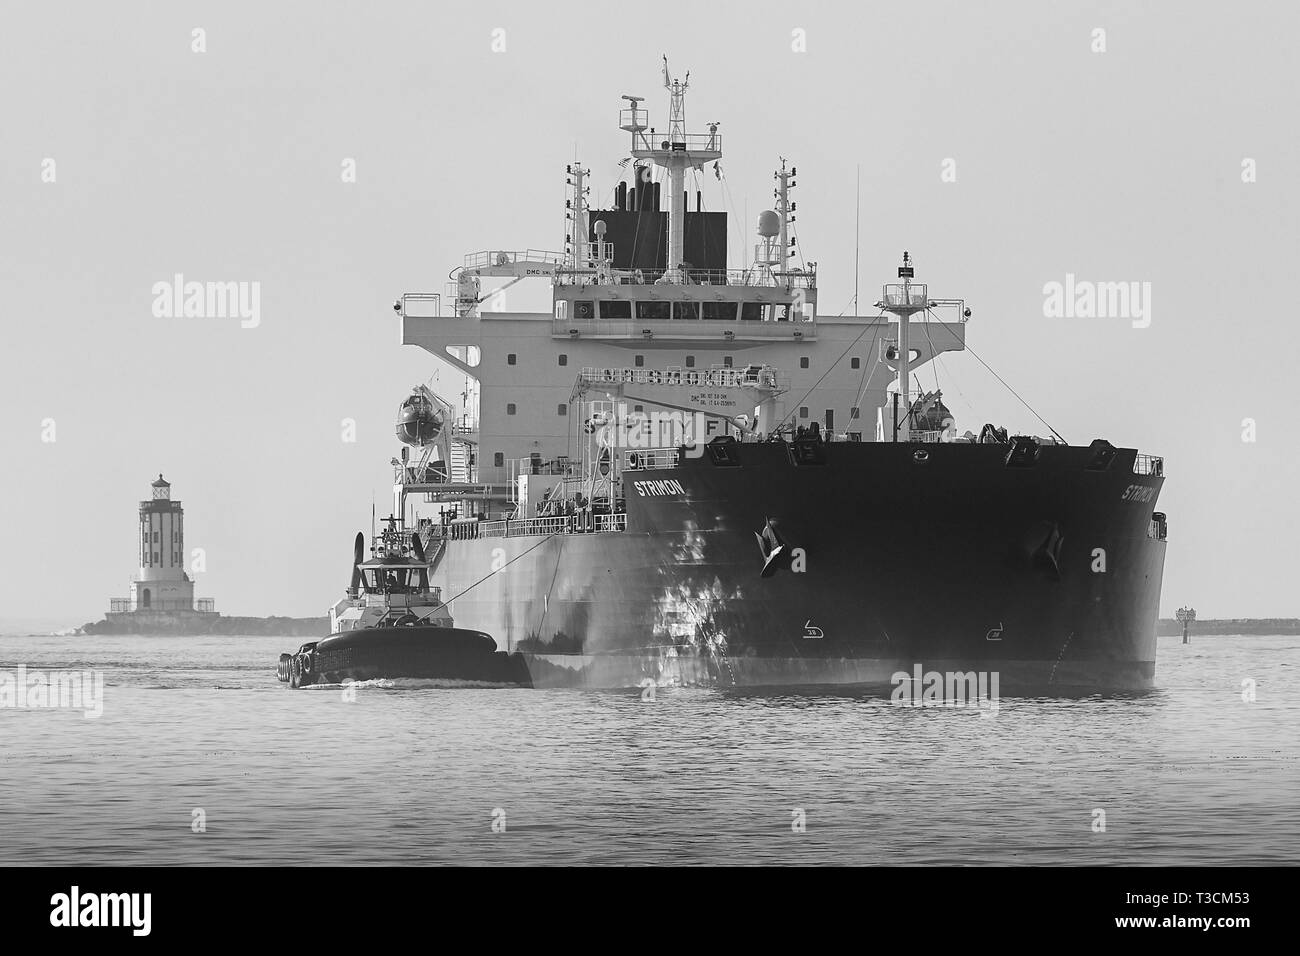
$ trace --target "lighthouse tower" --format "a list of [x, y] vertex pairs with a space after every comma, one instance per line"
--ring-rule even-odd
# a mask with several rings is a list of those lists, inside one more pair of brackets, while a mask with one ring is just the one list
[[183, 532], [183, 510], [181, 502], [171, 500], [171, 485], [160, 475], [151, 485], [151, 497], [139, 503], [139, 576], [130, 584], [129, 611], [194, 611], [194, 585], [184, 570], [185, 554]]

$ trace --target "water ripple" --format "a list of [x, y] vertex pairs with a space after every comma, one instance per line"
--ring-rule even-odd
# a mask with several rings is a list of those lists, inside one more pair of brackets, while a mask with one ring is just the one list
[[[357, 688], [352, 703], [336, 687], [296, 693], [275, 682], [274, 661], [295, 640], [280, 638], [0, 638], [0, 668], [99, 668], [105, 673], [104, 716], [88, 720], [76, 711], [0, 709], [0, 863], [343, 863], [600, 863], [1079, 864], [1294, 863], [1300, 839], [1300, 760], [1294, 728], [1300, 721], [1300, 694], [1287, 678], [1298, 648], [1294, 637], [1161, 640], [1157, 690], [1146, 694], [1005, 698], [994, 717], [968, 710], [895, 707], [879, 693], [663, 690], [649, 703], [636, 691], [595, 693], [423, 687], [385, 681]], [[1256, 701], [1242, 700], [1244, 678], [1255, 680]], [[1105, 831], [1094, 832], [1095, 811], [1105, 811]], [[193, 832], [198, 809], [206, 832]], [[504, 812], [505, 832], [492, 830]]]

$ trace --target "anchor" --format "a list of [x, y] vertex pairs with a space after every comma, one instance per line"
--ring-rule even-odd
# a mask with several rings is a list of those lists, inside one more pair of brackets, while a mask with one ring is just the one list
[[788, 546], [776, 530], [774, 519], [768, 518], [762, 531], [754, 533], [763, 559], [762, 578], [768, 578], [775, 574], [782, 567], [788, 568], [791, 563]]

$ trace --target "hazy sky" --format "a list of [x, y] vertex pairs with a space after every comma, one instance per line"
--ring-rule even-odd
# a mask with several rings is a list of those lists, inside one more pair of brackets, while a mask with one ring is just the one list
[[[187, 545], [208, 553], [197, 591], [228, 614], [321, 614], [346, 584], [352, 534], [369, 523], [372, 492], [386, 514], [396, 406], [434, 367], [426, 352], [399, 345], [392, 300], [403, 291], [438, 291], [465, 253], [490, 248], [559, 248], [563, 236], [564, 164], [579, 155], [593, 170], [593, 195], [608, 196], [626, 147], [616, 119], [622, 93], [645, 95], [654, 120], [667, 124], [659, 56], [691, 74], [688, 126], [721, 121], [735, 213], [766, 208], [778, 154], [799, 166], [797, 232], [806, 257], [820, 262], [821, 311], [839, 313], [854, 293], [854, 169], [861, 165], [862, 301], [870, 302], [906, 247], [934, 295], [965, 296], [974, 310], [967, 342], [1074, 444], [1098, 437], [1165, 456], [1170, 534], [1162, 612], [1192, 602], [1203, 617], [1299, 615], [1293, 533], [1300, 526], [1294, 376], [1300, 333], [1286, 286], [1300, 257], [1297, 7], [1280, 3], [1035, 3], [265, 4], [8, 5], [0, 44], [0, 295], [5, 363], [0, 375], [5, 621], [34, 620], [67, 626], [98, 618], [136, 571], [136, 505], [160, 470], [186, 505]], [[261, 320], [155, 318], [151, 286], [178, 273], [189, 279], [261, 282]], [[1045, 317], [1043, 286], [1069, 274], [1094, 282], [1151, 282], [1151, 320]], [[962, 429], [993, 421], [1043, 431], [970, 355], [947, 355], [938, 377]], [[357, 441], [341, 441], [341, 419], [357, 420]], [[206, 31], [206, 53], [192, 52], [194, 28]], [[727, 210], [709, 178], [705, 203]], [[1245, 418], [1255, 420], [1256, 441], [1242, 441]], [[341, 181], [349, 157], [358, 181]]]

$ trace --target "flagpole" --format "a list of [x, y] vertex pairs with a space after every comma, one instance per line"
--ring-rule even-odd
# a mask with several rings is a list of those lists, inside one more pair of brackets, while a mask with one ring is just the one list
[[860, 162], [857, 166], [856, 177], [855, 220], [855, 281], [854, 312], [855, 316], [859, 314], [859, 276], [860, 272], [859, 265], [860, 239]]

